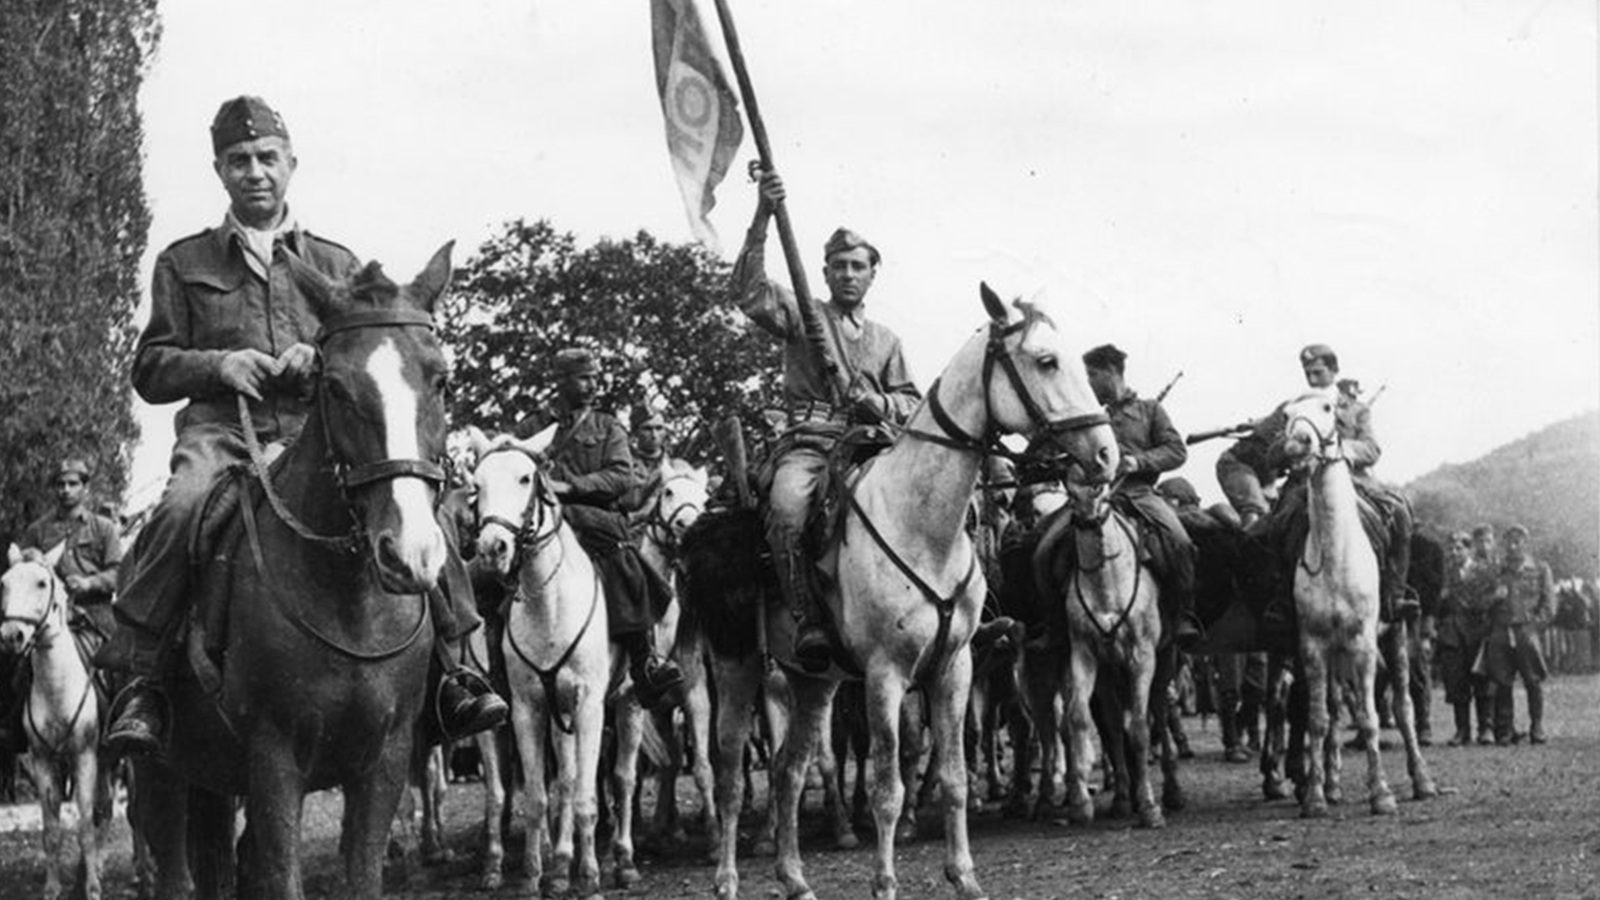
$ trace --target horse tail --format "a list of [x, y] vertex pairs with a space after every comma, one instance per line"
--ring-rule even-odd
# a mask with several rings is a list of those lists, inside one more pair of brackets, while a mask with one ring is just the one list
[[722, 657], [744, 658], [757, 649], [758, 606], [777, 587], [758, 511], [735, 509], [712, 512], [700, 517], [685, 533], [680, 544], [684, 578], [681, 593], [685, 623], [703, 633], [713, 652]]

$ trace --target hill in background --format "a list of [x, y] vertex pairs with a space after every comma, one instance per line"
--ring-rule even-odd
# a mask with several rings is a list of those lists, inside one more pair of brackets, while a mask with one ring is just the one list
[[1499, 530], [1518, 521], [1530, 530], [1530, 548], [1535, 556], [1549, 563], [1556, 578], [1580, 575], [1592, 579], [1600, 575], [1600, 409], [1546, 427], [1468, 463], [1443, 466], [1410, 482], [1404, 489], [1412, 500], [1419, 525], [1440, 531], [1466, 530], [1483, 521]]

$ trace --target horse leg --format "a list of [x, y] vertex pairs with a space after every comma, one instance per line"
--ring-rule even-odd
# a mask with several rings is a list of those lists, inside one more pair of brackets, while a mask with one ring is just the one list
[[[1357, 640], [1351, 652], [1358, 693], [1357, 723], [1359, 736], [1366, 753], [1368, 774], [1367, 785], [1370, 809], [1374, 815], [1390, 815], [1397, 811], [1395, 798], [1387, 782], [1382, 764], [1379, 741], [1375, 691], [1378, 649], [1375, 637], [1370, 631]], [[1394, 703], [1398, 705], [1403, 702], [1400, 698], [1403, 674], [1390, 671], [1396, 686]], [[1333, 752], [1337, 753], [1337, 740]], [[1410, 739], [1415, 740], [1414, 731]]]
[[544, 855], [550, 843], [549, 828], [549, 799], [546, 772], [546, 745], [548, 738], [546, 699], [541, 686], [520, 684], [513, 678], [511, 723], [514, 731], [516, 750], [520, 758], [524, 775], [524, 825], [523, 876], [535, 890], [539, 889], [544, 872]]
[[[860, 845], [851, 825], [842, 787], [842, 768], [831, 741], [823, 739], [824, 735], [819, 732], [815, 745], [815, 754], [824, 792], [824, 805], [831, 821], [835, 849], [854, 849]], [[830, 694], [828, 708], [820, 717], [825, 728], [831, 724], [833, 717], [833, 700]]]
[[1154, 725], [1152, 740], [1160, 751], [1163, 782], [1161, 805], [1166, 811], [1182, 810], [1186, 804], [1179, 776], [1179, 753], [1169, 726], [1176, 718], [1176, 702], [1171, 687], [1179, 662], [1176, 647], [1157, 651], [1155, 678], [1150, 690], [1153, 707], [1150, 718]]
[[633, 839], [634, 797], [637, 784], [639, 758], [645, 713], [631, 696], [618, 703], [616, 710], [616, 755], [613, 772], [614, 798], [614, 829], [612, 847], [619, 886], [628, 887], [639, 882], [640, 876], [635, 864]]
[[[856, 849], [860, 844], [853, 827], [854, 809], [854, 798], [846, 802], [848, 765], [851, 755], [851, 742], [850, 725], [845, 720], [849, 713], [837, 695], [828, 719], [830, 731], [827, 743], [831, 750], [834, 766], [834, 789], [827, 794], [834, 807], [831, 811], [833, 817], [836, 848], [841, 849]], [[855, 786], [858, 797], [863, 787], [861, 780], [860, 760], [859, 755], [856, 760], [858, 766]]]
[[444, 839], [440, 809], [444, 790], [448, 758], [446, 746], [427, 747], [423, 752], [417, 780], [421, 811], [420, 853], [423, 864], [428, 866], [444, 864], [452, 861], [453, 856]]
[[1034, 727], [1039, 749], [1039, 776], [1036, 791], [1031, 793], [1030, 816], [1036, 818], [1049, 816], [1059, 799], [1064, 798], [1067, 762], [1066, 741], [1069, 737], [1066, 722], [1063, 686], [1066, 679], [1065, 659], [1055, 652], [1029, 652], [1028, 685]]
[[[345, 830], [341, 837], [349, 896], [362, 900], [376, 900], [382, 895], [383, 865], [388, 830], [402, 793], [408, 789], [413, 733], [410, 729], [402, 729], [385, 741], [378, 765], [344, 785]], [[293, 839], [298, 841], [300, 817], [296, 815]], [[294, 795], [296, 809], [300, 804], [299, 795]]]
[[690, 653], [685, 653], [683, 658], [686, 686], [683, 708], [692, 739], [690, 760], [693, 776], [702, 806], [702, 817], [708, 858], [715, 859], [718, 842], [718, 824], [715, 795], [715, 775], [711, 754], [712, 708], [706, 669], [698, 640]]
[[[575, 798], [579, 786], [575, 769], [577, 762], [576, 736], [554, 731], [548, 744], [554, 750], [555, 757], [553, 766], [554, 776], [550, 786], [550, 810], [553, 815], [550, 861], [547, 874], [549, 893], [560, 896], [567, 894], [572, 885], [573, 862], [575, 858]], [[548, 698], [553, 706], [557, 703], [554, 698]]]
[[88, 746], [76, 755], [74, 770], [74, 800], [78, 815], [78, 833], [85, 900], [101, 900], [101, 847], [102, 827], [99, 822], [98, 793], [102, 787], [93, 733], [85, 736]]
[[[1075, 824], [1087, 824], [1094, 819], [1094, 804], [1087, 789], [1093, 756], [1092, 749], [1093, 722], [1090, 709], [1091, 697], [1094, 691], [1097, 673], [1097, 662], [1090, 650], [1080, 641], [1073, 644], [1069, 652], [1066, 710], [1066, 732], [1070, 743], [1066, 804], [1068, 819]], [[1104, 751], [1107, 758], [1114, 751], [1109, 745]]]
[[1265, 722], [1259, 757], [1259, 770], [1262, 777], [1262, 790], [1265, 800], [1287, 799], [1291, 794], [1285, 784], [1284, 761], [1289, 700], [1292, 672], [1285, 658], [1278, 654], [1270, 654], [1268, 664], [1267, 684], [1265, 694]]
[[667, 759], [656, 768], [654, 781], [656, 785], [654, 810], [647, 836], [660, 842], [665, 847], [686, 841], [687, 837], [677, 807], [676, 784], [684, 767], [685, 747], [680, 732], [675, 726], [673, 710], [669, 708], [646, 713], [664, 742], [667, 753]]
[[898, 821], [904, 798], [904, 787], [900, 775], [899, 725], [901, 708], [905, 701], [906, 688], [898, 672], [869, 672], [864, 695], [871, 742], [873, 785], [872, 798], [877, 837], [877, 849], [872, 890], [873, 900], [894, 900], [898, 889], [894, 853]]
[[41, 897], [45, 900], [55, 900], [62, 894], [61, 867], [60, 858], [62, 847], [60, 808], [63, 799], [61, 793], [61, 780], [52, 761], [42, 755], [30, 752], [23, 762], [33, 784], [40, 808], [45, 869], [45, 883]]
[[1102, 661], [1102, 669], [1090, 698], [1090, 711], [1101, 740], [1100, 760], [1103, 768], [1103, 784], [1111, 799], [1108, 817], [1122, 820], [1133, 813], [1131, 783], [1129, 731], [1126, 720], [1126, 701], [1121, 698], [1131, 693], [1131, 679], [1125, 668], [1116, 668], [1106, 671]]
[[1034, 733], [1031, 709], [1019, 678], [1018, 700], [1013, 704], [1006, 723], [1012, 757], [1012, 764], [1009, 787], [1001, 813], [1008, 817], [1023, 817], [1028, 814], [1029, 796], [1032, 792], [1031, 768], [1034, 758], [1032, 747]]
[[1330, 735], [1329, 709], [1330, 683], [1327, 652], [1323, 641], [1302, 636], [1300, 654], [1304, 670], [1307, 694], [1305, 712], [1307, 721], [1304, 758], [1306, 769], [1302, 792], [1302, 817], [1318, 818], [1327, 815], [1327, 799], [1325, 793], [1324, 746]]
[[1154, 647], [1142, 646], [1135, 649], [1133, 665], [1129, 680], [1130, 693], [1129, 702], [1121, 717], [1124, 731], [1129, 787], [1141, 828], [1164, 828], [1165, 822], [1161, 809], [1155, 800], [1149, 769], [1151, 742], [1150, 714], [1152, 686], [1156, 664]]
[[[927, 747], [924, 712], [925, 696], [922, 691], [910, 691], [902, 698], [899, 726], [901, 781], [905, 799], [895, 837], [896, 843], [910, 843], [916, 840], [919, 808], [924, 800], [923, 786], [930, 781], [924, 778], [922, 764]], [[936, 764], [935, 760], [929, 759], [929, 765]]]
[[784, 886], [787, 900], [814, 900], [814, 895], [804, 878], [799, 850], [798, 813], [810, 759], [821, 737], [832, 703], [836, 682], [797, 675], [789, 679], [793, 699], [791, 721], [769, 771], [773, 797], [772, 807], [776, 817], [778, 851], [775, 873]]
[[135, 849], [142, 843], [148, 848], [153, 876], [151, 883], [152, 895], [157, 900], [177, 900], [189, 897], [194, 893], [188, 850], [189, 791], [171, 771], [151, 758], [134, 761], [133, 787], [130, 792], [129, 809], [130, 824], [135, 834]]
[[984, 893], [975, 876], [967, 826], [967, 805], [968, 777], [963, 738], [972, 674], [972, 662], [970, 653], [955, 653], [943, 677], [930, 685], [925, 693], [941, 792], [946, 850], [944, 874], [962, 900], [978, 900]]
[[1380, 638], [1380, 648], [1386, 650], [1385, 657], [1391, 672], [1395, 672], [1394, 717], [1406, 751], [1408, 775], [1412, 783], [1414, 800], [1428, 799], [1437, 795], [1437, 790], [1421, 752], [1415, 714], [1416, 708], [1412, 699], [1409, 623], [1398, 622]]
[[[574, 851], [578, 867], [574, 894], [583, 900], [600, 897], [600, 868], [598, 858], [596, 832], [599, 814], [598, 790], [601, 747], [604, 737], [605, 699], [601, 691], [580, 684], [574, 706], [575, 734], [569, 742], [573, 756], [564, 760], [563, 773], [569, 773], [573, 781], [570, 799], [566, 801], [574, 820], [576, 845]], [[620, 808], [615, 821], [618, 827], [617, 842], [619, 848], [626, 839], [626, 856], [618, 849], [618, 880], [626, 886], [638, 881], [638, 872], [632, 869], [631, 824], [627, 832], [620, 831], [624, 823], [631, 823], [632, 784], [630, 780], [626, 794], [619, 790], [616, 802]], [[633, 771], [637, 770], [637, 735], [635, 735], [633, 757]], [[636, 718], [641, 713], [630, 703]], [[618, 743], [623, 740], [619, 726]], [[619, 760], [625, 754], [619, 749]]]
[[502, 814], [505, 807], [506, 796], [501, 774], [501, 761], [496, 735], [493, 731], [478, 733], [475, 739], [482, 763], [482, 777], [484, 793], [484, 840], [480, 870], [480, 887], [487, 892], [497, 890], [503, 883], [504, 845], [503, 841]]
[[776, 856], [778, 851], [777, 832], [781, 812], [776, 800], [777, 780], [777, 750], [787, 739], [792, 724], [790, 711], [795, 703], [790, 678], [774, 665], [765, 675], [762, 698], [767, 737], [766, 748], [767, 787], [764, 818], [754, 842], [753, 853], [759, 856]]
[[738, 893], [737, 855], [738, 826], [746, 785], [744, 768], [745, 750], [751, 734], [753, 707], [761, 682], [760, 659], [754, 656], [745, 662], [716, 659], [713, 664], [719, 702], [716, 717], [719, 767], [716, 774], [716, 792], [719, 851], [714, 883], [717, 900], [736, 900]]

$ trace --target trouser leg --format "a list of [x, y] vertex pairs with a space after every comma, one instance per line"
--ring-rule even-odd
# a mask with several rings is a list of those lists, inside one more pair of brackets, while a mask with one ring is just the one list
[[780, 590], [796, 622], [795, 653], [803, 667], [813, 671], [826, 669], [831, 656], [831, 642], [821, 623], [819, 590], [809, 554], [805, 552], [803, 537], [817, 487], [828, 463], [823, 453], [807, 448], [796, 447], [786, 454], [775, 467], [766, 524], [766, 537], [771, 548]]

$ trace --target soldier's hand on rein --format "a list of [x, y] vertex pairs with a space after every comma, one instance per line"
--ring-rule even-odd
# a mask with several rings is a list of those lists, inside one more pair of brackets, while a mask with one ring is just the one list
[[76, 574], [72, 574], [67, 576], [62, 580], [70, 595], [75, 596], [85, 592], [90, 588], [90, 579], [84, 575]]
[[260, 389], [267, 380], [278, 375], [282, 370], [282, 364], [271, 356], [256, 349], [246, 349], [229, 352], [223, 357], [219, 369], [219, 377], [225, 387], [256, 400], [263, 400]]
[[277, 361], [281, 367], [279, 376], [292, 383], [297, 383], [311, 374], [315, 365], [316, 351], [311, 345], [304, 343], [297, 343], [284, 350], [279, 356]]
[[1119, 458], [1118, 469], [1118, 475], [1128, 474], [1137, 471], [1140, 467], [1137, 458], [1130, 455], [1124, 454]]

